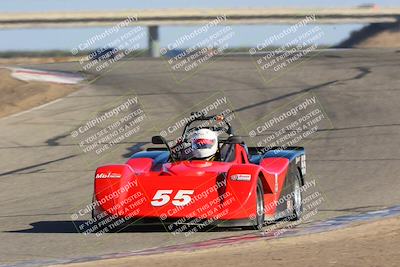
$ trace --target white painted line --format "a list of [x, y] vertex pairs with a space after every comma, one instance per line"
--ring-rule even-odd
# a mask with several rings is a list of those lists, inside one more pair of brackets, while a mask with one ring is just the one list
[[62, 98], [60, 98], [44, 104], [30, 109], [28, 110], [23, 111], [15, 114], [13, 114], [2, 119], [9, 118], [17, 117], [19, 116], [30, 112], [33, 111], [41, 109], [45, 107], [61, 101], [62, 100], [64, 99]]

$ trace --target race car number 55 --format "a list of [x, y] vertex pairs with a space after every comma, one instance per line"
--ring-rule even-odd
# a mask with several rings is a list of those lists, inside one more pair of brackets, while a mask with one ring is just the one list
[[[176, 206], [184, 206], [190, 203], [191, 199], [191, 196], [194, 192], [194, 190], [179, 190], [175, 195], [172, 201], [172, 204]], [[158, 190], [155, 194], [152, 201], [151, 200], [151, 205], [154, 206], [158, 207], [162, 206], [166, 204], [171, 200], [170, 196], [173, 192], [173, 190]]]

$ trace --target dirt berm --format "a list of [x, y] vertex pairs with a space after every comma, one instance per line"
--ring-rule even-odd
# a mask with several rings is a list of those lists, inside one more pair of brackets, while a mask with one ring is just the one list
[[78, 89], [78, 87], [73, 85], [68, 85], [39, 82], [25, 82], [14, 79], [10, 75], [10, 71], [6, 69], [0, 69], [0, 117], [3, 117], [23, 111], [49, 102], [67, 95], [72, 92]]

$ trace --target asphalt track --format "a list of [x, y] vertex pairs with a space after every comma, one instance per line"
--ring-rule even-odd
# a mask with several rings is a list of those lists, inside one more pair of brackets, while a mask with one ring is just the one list
[[[155, 230], [132, 231], [95, 236], [79, 234], [71, 221], [71, 214], [91, 201], [94, 168], [99, 164], [112, 162], [119, 163], [135, 149], [151, 139], [139, 136], [98, 160], [89, 157], [77, 148], [76, 140], [71, 137], [70, 132], [87, 120], [107, 109], [110, 104], [127, 95], [137, 95], [153, 127], [148, 129], [148, 134], [156, 133], [157, 127], [186, 111], [217, 91], [228, 98], [241, 122], [249, 124], [300, 95], [309, 92], [316, 96], [332, 123], [332, 127], [321, 129], [307, 142], [308, 167], [309, 179], [316, 179], [318, 188], [325, 198], [314, 220], [380, 209], [400, 203], [398, 175], [400, 171], [400, 119], [398, 115], [400, 98], [399, 68], [400, 52], [392, 50], [347, 50], [343, 51], [329, 51], [313, 54], [301, 63], [279, 74], [262, 78], [253, 61], [247, 56], [219, 58], [190, 77], [184, 72], [177, 74], [178, 83], [162, 60], [136, 58], [119, 65], [79, 91], [59, 101], [36, 110], [0, 120], [0, 186], [0, 263], [7, 264], [24, 261], [82, 257], [193, 242], [241, 234], [237, 231], [217, 231], [197, 233], [186, 237]], [[80, 67], [75, 63], [58, 63], [40, 66], [41, 68], [78, 71]]]

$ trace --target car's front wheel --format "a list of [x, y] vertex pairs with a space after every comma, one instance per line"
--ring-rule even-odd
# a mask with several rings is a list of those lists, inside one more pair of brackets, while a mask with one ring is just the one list
[[260, 229], [263, 227], [265, 219], [264, 200], [264, 192], [262, 183], [261, 179], [258, 179], [257, 183], [256, 194], [256, 212], [252, 218], [250, 218], [252, 225], [247, 227], [243, 227], [244, 229], [251, 230]]
[[299, 174], [298, 170], [294, 176], [293, 187], [293, 195], [292, 199], [293, 213], [291, 217], [293, 221], [299, 220], [301, 218], [302, 210], [303, 212], [302, 198], [301, 185], [301, 181], [300, 172]]

